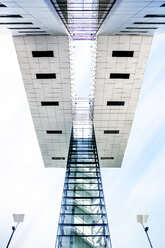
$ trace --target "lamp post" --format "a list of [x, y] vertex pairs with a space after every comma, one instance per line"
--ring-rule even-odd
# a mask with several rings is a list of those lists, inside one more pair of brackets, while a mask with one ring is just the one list
[[144, 223], [147, 223], [148, 217], [148, 215], [137, 215], [137, 221], [139, 224], [140, 222], [146, 234], [148, 240], [151, 248], [153, 248], [151, 241], [148, 234], [149, 227], [144, 227]]
[[12, 232], [7, 245], [6, 248], [8, 248], [14, 234], [14, 233], [18, 226], [18, 224], [24, 221], [24, 214], [13, 214], [14, 223], [15, 221], [17, 223], [16, 226], [12, 226]]

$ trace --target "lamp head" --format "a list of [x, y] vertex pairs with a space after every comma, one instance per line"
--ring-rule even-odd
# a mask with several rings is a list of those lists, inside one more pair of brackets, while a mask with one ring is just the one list
[[142, 224], [147, 222], [149, 216], [147, 215], [137, 215], [137, 222]]
[[15, 222], [19, 223], [24, 221], [24, 216], [26, 215], [22, 214], [13, 214], [13, 216], [14, 222]]

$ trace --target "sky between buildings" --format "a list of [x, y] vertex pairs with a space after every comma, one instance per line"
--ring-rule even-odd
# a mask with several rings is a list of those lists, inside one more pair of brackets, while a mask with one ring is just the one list
[[[0, 37], [0, 117], [0, 152], [1, 150], [0, 160], [0, 248], [6, 247], [11, 231], [11, 227], [13, 224], [12, 213], [25, 213], [25, 222], [19, 226], [15, 234], [10, 247], [13, 248], [54, 248], [60, 208], [65, 173], [65, 169], [45, 169], [40, 152], [31, 117], [18, 65], [13, 43], [12, 38], [4, 35]], [[164, 184], [165, 180], [165, 45], [165, 35], [160, 35], [154, 38], [152, 48], [143, 83], [129, 140], [121, 169], [102, 169], [102, 177], [113, 248], [146, 248], [150, 246], [140, 225], [136, 223], [136, 214], [150, 214], [148, 224], [150, 228], [149, 233], [154, 248], [164, 248], [165, 240], [164, 232], [165, 212], [165, 188]], [[83, 51], [87, 53], [88, 49], [84, 43], [81, 49], [77, 48], [77, 56], [79, 59]], [[84, 66], [81, 67], [81, 73], [85, 72]]]

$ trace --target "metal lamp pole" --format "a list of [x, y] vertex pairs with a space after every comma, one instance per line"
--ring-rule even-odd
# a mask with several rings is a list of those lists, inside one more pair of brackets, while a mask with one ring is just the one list
[[144, 223], [146, 223], [148, 219], [148, 215], [137, 215], [137, 221], [139, 224], [140, 222], [146, 234], [148, 240], [151, 248], [153, 248], [151, 241], [148, 234], [149, 227], [144, 227]]
[[7, 245], [6, 248], [8, 248], [14, 234], [14, 233], [18, 226], [20, 222], [23, 222], [24, 218], [24, 214], [13, 214], [14, 223], [15, 222], [17, 222], [16, 226], [12, 226], [12, 232]]
[[153, 248], [151, 241], [148, 234], [149, 227], [144, 227], [143, 223], [141, 223], [144, 230], [148, 239], [149, 243], [151, 248]]
[[7, 248], [8, 248], [13, 236], [16, 229], [19, 223], [18, 222], [16, 226], [12, 226], [12, 232], [10, 238], [6, 247]]

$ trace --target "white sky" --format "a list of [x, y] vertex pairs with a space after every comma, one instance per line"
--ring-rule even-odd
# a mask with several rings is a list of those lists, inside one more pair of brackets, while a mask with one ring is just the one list
[[79, 40], [81, 41], [74, 41], [74, 55], [75, 53], [74, 60], [74, 68], [76, 83], [76, 95], [77, 97], [81, 97], [88, 98], [89, 96], [90, 74], [91, 75], [91, 52], [91, 41], [83, 41]]
[[[0, 248], [6, 247], [11, 231], [11, 226], [13, 225], [12, 214], [18, 212], [25, 213], [25, 222], [19, 226], [15, 234], [10, 247], [17, 248], [53, 248], [56, 240], [56, 233], [60, 209], [65, 169], [45, 169], [43, 163], [35, 134], [31, 117], [29, 110], [13, 44], [11, 37], [0, 36], [0, 112], [1, 116], [0, 127], [0, 152], [1, 150], [0, 162]], [[123, 164], [121, 169], [102, 169], [103, 182], [113, 248], [144, 248], [149, 247], [144, 232], [139, 224], [136, 223], [136, 214], [146, 213], [150, 215], [148, 223], [150, 227], [149, 232], [154, 248], [164, 248], [165, 240], [164, 233], [165, 211], [165, 199], [164, 201], [165, 189], [164, 185], [165, 177], [165, 94], [165, 35], [154, 38], [153, 45], [142, 88], [132, 129], [124, 159]], [[82, 65], [85, 65], [85, 61], [81, 61]], [[81, 52], [77, 56], [81, 56]]]

